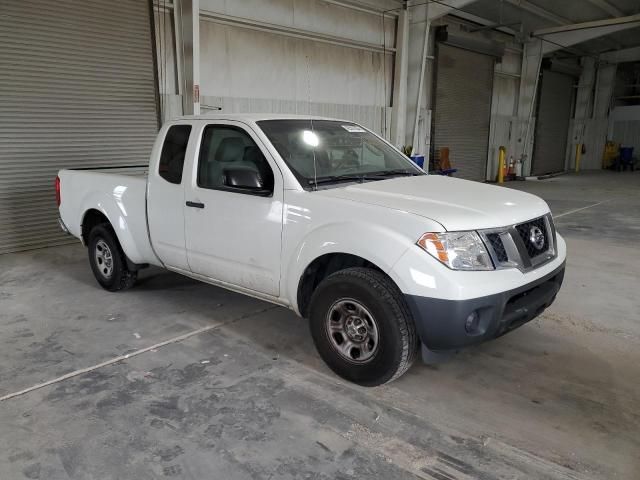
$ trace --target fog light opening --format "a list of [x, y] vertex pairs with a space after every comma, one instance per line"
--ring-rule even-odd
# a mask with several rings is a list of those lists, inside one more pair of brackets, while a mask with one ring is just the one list
[[465, 329], [468, 334], [477, 334], [479, 329], [480, 319], [477, 311], [474, 311], [468, 315], [465, 322]]

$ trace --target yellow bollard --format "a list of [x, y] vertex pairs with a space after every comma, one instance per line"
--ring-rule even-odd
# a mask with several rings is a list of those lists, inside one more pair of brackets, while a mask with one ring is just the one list
[[578, 173], [580, 169], [580, 164], [582, 149], [582, 144], [578, 143], [576, 146], [576, 153], [575, 168], [575, 172]]
[[506, 147], [500, 145], [499, 150], [499, 154], [498, 177], [498, 183], [503, 183], [504, 181], [505, 160], [506, 154]]

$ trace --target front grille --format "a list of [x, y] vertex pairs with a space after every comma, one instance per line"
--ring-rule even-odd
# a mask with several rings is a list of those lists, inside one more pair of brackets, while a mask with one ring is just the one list
[[503, 263], [508, 261], [508, 256], [502, 240], [499, 233], [489, 233], [485, 236], [489, 242], [491, 247], [495, 253], [495, 257], [499, 263]]
[[550, 246], [549, 235], [544, 217], [539, 218], [525, 223], [520, 224], [515, 227], [525, 246], [529, 258], [533, 258], [548, 251]]

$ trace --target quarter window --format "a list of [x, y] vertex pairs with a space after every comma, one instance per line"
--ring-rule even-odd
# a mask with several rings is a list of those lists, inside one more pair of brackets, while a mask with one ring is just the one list
[[174, 184], [180, 184], [182, 179], [185, 155], [191, 130], [191, 125], [175, 125], [170, 127], [166, 135], [161, 154], [159, 166], [159, 175], [167, 181]]

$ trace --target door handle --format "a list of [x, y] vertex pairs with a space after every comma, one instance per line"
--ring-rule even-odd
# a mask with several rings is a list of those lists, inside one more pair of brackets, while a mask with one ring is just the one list
[[186, 202], [186, 206], [191, 207], [203, 209], [205, 207], [204, 203], [199, 202], [187, 201]]

